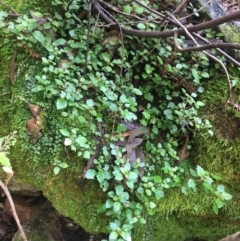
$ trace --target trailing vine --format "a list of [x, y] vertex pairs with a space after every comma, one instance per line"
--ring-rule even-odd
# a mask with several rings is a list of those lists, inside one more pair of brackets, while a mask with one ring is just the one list
[[[41, 161], [40, 152], [48, 155], [54, 167], [54, 173], [58, 174], [61, 169], [71, 165], [71, 156], [76, 155], [87, 164], [79, 177], [80, 184], [85, 179], [96, 179], [102, 191], [106, 193], [106, 202], [102, 204], [98, 211], [109, 216], [111, 220], [109, 224], [110, 240], [130, 240], [135, 222], [146, 223], [145, 215], [154, 215], [158, 200], [165, 197], [165, 192], [170, 189], [178, 189], [186, 196], [201, 189], [212, 196], [213, 211], [217, 213], [232, 196], [226, 192], [224, 186], [218, 183], [219, 177], [205, 170], [199, 165], [195, 166], [187, 159], [191, 146], [191, 138], [197, 130], [207, 130], [210, 136], [214, 134], [209, 120], [200, 115], [199, 110], [205, 105], [197, 98], [204, 90], [203, 83], [216, 75], [216, 70], [204, 53], [195, 54], [175, 52], [172, 40], [166, 39], [150, 39], [122, 36], [126, 32], [123, 27], [116, 25], [119, 31], [114, 30], [107, 33], [100, 25], [98, 14], [88, 14], [91, 5], [87, 1], [73, 0], [69, 4], [61, 0], [55, 0], [51, 3], [56, 10], [49, 15], [33, 11], [13, 19], [6, 11], [0, 11], [1, 27], [16, 45], [15, 50], [26, 49], [35, 62], [32, 66], [27, 58], [23, 64], [27, 72], [24, 84], [17, 82], [15, 68], [10, 69], [15, 103], [19, 102], [19, 97], [42, 107], [41, 116], [44, 127], [40, 129], [42, 136], [37, 140], [35, 145], [29, 144], [35, 161]], [[157, 29], [156, 23], [147, 24], [139, 23], [138, 28], [148, 30]], [[102, 18], [106, 17], [95, 1], [91, 4]], [[137, 5], [133, 5], [134, 13], [140, 14], [147, 10]], [[124, 8], [125, 13], [131, 13], [130, 5]], [[22, 129], [20, 138], [26, 139], [26, 134]], [[16, 55], [14, 52], [12, 66], [14, 65]], [[19, 91], [24, 86], [27, 92]], [[181, 36], [180, 41], [185, 41]]]

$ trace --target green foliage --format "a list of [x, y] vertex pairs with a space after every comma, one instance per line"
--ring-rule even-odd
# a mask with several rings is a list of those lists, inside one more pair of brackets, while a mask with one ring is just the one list
[[9, 154], [9, 149], [12, 147], [10, 146], [14, 146], [16, 142], [16, 132], [14, 131], [7, 136], [3, 137], [0, 138], [0, 161], [1, 165], [5, 168], [12, 169], [12, 167], [9, 158], [5, 155]]
[[[204, 91], [204, 82], [213, 78], [217, 71], [203, 54], [183, 54], [173, 51], [172, 43], [162, 39], [156, 46], [156, 40], [131, 38], [125, 39], [124, 46], [120, 44], [117, 49], [102, 45], [105, 34], [104, 30], [94, 25], [96, 20], [94, 15], [90, 20], [91, 26], [89, 30], [87, 19], [79, 20], [77, 16], [79, 9], [87, 8], [86, 1], [72, 1], [70, 5], [60, 0], [54, 0], [53, 5], [59, 7], [51, 14], [32, 13], [46, 21], [41, 25], [38, 19], [25, 14], [14, 21], [3, 21], [8, 17], [6, 12], [0, 12], [1, 26], [6, 34], [16, 36], [15, 44], [19, 47], [26, 46], [42, 54], [41, 60], [35, 65], [27, 64], [27, 74], [24, 81], [16, 84], [13, 91], [16, 95], [20, 93], [24, 98], [36, 103], [43, 108], [45, 126], [43, 136], [35, 146], [23, 144], [22, 149], [31, 150], [31, 155], [28, 159], [37, 163], [44, 162], [53, 164], [53, 173], [61, 176], [60, 169], [71, 168], [71, 160], [77, 156], [80, 163], [90, 159], [95, 153], [95, 148], [100, 141], [104, 142], [100, 153], [94, 160], [94, 165], [87, 169], [85, 175], [86, 179], [96, 179], [105, 195], [105, 202], [100, 205], [98, 211], [110, 217], [109, 230], [111, 240], [127, 240], [131, 237], [134, 225], [146, 224], [148, 215], [153, 215], [160, 209], [161, 201], [166, 198], [169, 190], [179, 191], [188, 197], [198, 192], [204, 192], [211, 197], [210, 204], [216, 214], [232, 196], [226, 192], [223, 185], [218, 183], [218, 178], [198, 165], [177, 165], [180, 140], [184, 135], [198, 131], [204, 131], [213, 136], [212, 124], [198, 113], [205, 104], [198, 98]], [[125, 130], [121, 123], [121, 119], [131, 123], [136, 122], [151, 129], [150, 134], [146, 135], [142, 146], [145, 156], [145, 163], [138, 159], [132, 164], [126, 156], [126, 148], [114, 145], [115, 141], [124, 141], [122, 135]], [[143, 14], [145, 11], [142, 7], [122, 4], [125, 13]], [[157, 26], [138, 22], [137, 28], [143, 30], [152, 30]], [[26, 141], [26, 135], [20, 127], [20, 138]], [[154, 54], [149, 54], [149, 50], [155, 45]], [[15, 98], [13, 103], [22, 107]], [[140, 170], [144, 169], [144, 175], [140, 176]], [[42, 159], [43, 154], [48, 160]], [[19, 124], [15, 119], [15, 125]]]

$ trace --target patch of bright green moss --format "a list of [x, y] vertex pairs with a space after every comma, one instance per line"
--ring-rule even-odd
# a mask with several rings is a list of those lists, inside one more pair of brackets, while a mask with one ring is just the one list
[[[233, 139], [229, 137], [229, 132], [226, 139], [220, 132], [212, 138], [207, 133], [196, 133], [194, 147], [189, 159], [195, 164], [199, 164], [211, 172], [223, 176], [223, 182], [233, 195], [233, 201], [220, 211], [219, 216], [213, 214], [212, 207], [212, 197], [203, 192], [191, 193], [188, 198], [177, 190], [166, 191], [166, 197], [158, 202], [157, 214], [149, 217], [146, 214], [147, 224], [136, 226], [134, 233], [134, 240], [171, 241], [194, 237], [204, 238], [210, 241], [220, 238], [235, 231], [239, 222], [238, 218], [240, 211], [237, 206], [239, 186], [239, 155], [237, 149], [239, 142], [238, 138]], [[1, 121], [6, 126], [1, 134], [6, 134], [12, 129], [17, 128], [19, 132], [19, 138], [11, 156], [14, 171], [22, 181], [33, 185], [41, 189], [45, 195], [59, 212], [71, 218], [88, 232], [93, 233], [106, 232], [108, 221], [105, 217], [97, 214], [98, 205], [105, 200], [105, 194], [101, 192], [96, 182], [85, 180], [79, 185], [77, 181], [86, 161], [70, 154], [72, 158], [68, 158], [65, 150], [60, 150], [58, 158], [65, 158], [70, 167], [62, 171], [57, 175], [53, 175], [53, 166], [50, 162], [55, 158], [54, 153], [50, 153], [49, 149], [54, 148], [44, 136], [35, 146], [30, 143], [26, 134], [26, 122], [30, 117], [30, 113], [25, 103], [19, 100], [10, 104], [10, 98], [6, 98], [3, 103], [4, 107], [0, 114]], [[223, 124], [226, 131], [226, 124], [232, 120], [231, 111], [225, 113], [224, 118], [228, 118], [226, 123], [219, 122], [223, 116], [222, 105], [227, 95], [227, 85], [225, 81], [212, 82], [206, 88], [206, 92], [202, 97], [207, 103], [209, 112], [202, 115], [211, 115], [217, 134], [217, 129], [222, 130]], [[44, 97], [38, 96], [31, 97], [35, 104], [42, 106], [46, 120], [44, 133], [50, 135], [51, 128], [55, 136], [54, 128], [61, 119], [51, 107], [52, 103], [44, 103]], [[8, 72], [8, 66], [12, 53], [10, 45], [1, 52], [1, 66], [4, 71], [0, 81], [2, 88], [9, 89]], [[14, 95], [24, 93], [26, 84], [23, 80], [18, 80], [14, 86]], [[23, 11], [34, 8], [36, 2], [30, 7], [29, 3], [20, 1], [14, 6]]]

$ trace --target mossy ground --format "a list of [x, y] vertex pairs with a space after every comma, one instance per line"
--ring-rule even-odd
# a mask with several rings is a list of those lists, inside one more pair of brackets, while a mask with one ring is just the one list
[[[240, 140], [238, 135], [240, 127], [239, 115], [231, 106], [224, 106], [224, 99], [227, 95], [227, 85], [225, 80], [215, 82], [215, 80], [205, 85], [205, 94], [201, 97], [208, 107], [202, 114], [209, 118], [214, 125], [215, 136], [211, 137], [206, 133], [195, 133], [194, 143], [191, 143], [193, 147], [189, 159], [192, 164], [199, 164], [212, 173], [222, 175], [222, 181], [233, 196], [233, 200], [222, 209], [218, 215], [213, 214], [212, 208], [213, 198], [202, 192], [191, 193], [187, 198], [178, 190], [172, 190], [166, 193], [166, 198], [159, 201], [156, 215], [150, 217], [146, 215], [147, 224], [136, 226], [134, 233], [134, 240], [171, 241], [183, 240], [187, 238], [198, 237], [209, 241], [213, 241], [236, 231], [240, 225], [239, 193], [239, 182], [240, 178], [239, 171], [239, 153], [238, 148]], [[1, 59], [0, 64], [1, 69], [0, 86], [2, 94], [0, 115], [1, 123], [0, 135], [3, 136], [14, 130], [18, 130], [19, 136], [18, 141], [10, 156], [14, 170], [18, 178], [41, 189], [45, 195], [61, 213], [71, 218], [87, 231], [92, 233], [105, 232], [108, 221], [104, 216], [98, 215], [96, 211], [99, 204], [105, 200], [105, 194], [101, 192], [96, 182], [84, 180], [81, 184], [77, 184], [79, 174], [83, 169], [85, 162], [70, 153], [68, 159], [65, 150], [59, 149], [54, 152], [49, 152], [54, 148], [44, 138], [34, 146], [29, 141], [26, 131], [26, 123], [30, 116], [26, 103], [15, 97], [27, 90], [24, 80], [24, 73], [12, 86], [8, 79], [9, 64], [14, 48], [8, 44], [1, 47], [0, 55]], [[44, 131], [48, 136], [61, 119], [54, 110], [49, 102], [45, 107], [44, 98], [40, 96], [32, 96], [30, 100], [44, 108], [45, 127]], [[51, 8], [49, 2], [37, 1], [31, 4], [26, 1], [4, 1], [17, 11], [26, 12], [29, 8], [39, 11]], [[63, 170], [57, 175], [53, 175], [53, 166], [51, 162], [56, 152], [58, 154], [57, 158], [61, 157], [65, 158], [70, 167]], [[40, 66], [40, 62], [31, 59], [29, 66], [33, 65]], [[20, 60], [27, 57], [20, 54]], [[234, 96], [238, 96], [237, 89]], [[1, 40], [5, 37], [1, 35]], [[28, 69], [23, 69], [22, 73]]]

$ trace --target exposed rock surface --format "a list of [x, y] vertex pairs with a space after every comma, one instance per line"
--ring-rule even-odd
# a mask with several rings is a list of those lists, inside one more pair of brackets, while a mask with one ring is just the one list
[[[51, 205], [49, 202], [45, 202], [38, 210], [38, 211], [33, 214], [29, 221], [24, 224], [23, 227], [28, 240], [35, 241], [64, 241], [63, 235], [61, 231], [62, 227], [59, 216], [57, 212]], [[22, 241], [22, 239], [19, 230], [14, 236], [12, 240], [13, 241]]]
[[[204, 9], [207, 14], [211, 19], [215, 19], [219, 17], [221, 17], [227, 14], [228, 14], [220, 3], [220, 1], [216, 0], [208, 1], [210, 0], [197, 0], [196, 2], [200, 7]], [[236, 21], [230, 21], [232, 22], [225, 23], [220, 25], [219, 28], [224, 35], [225, 39], [225, 41], [239, 43], [240, 36], [240, 32], [238, 26], [238, 22]]]
[[[41, 196], [42, 194], [42, 192], [38, 189], [28, 184], [21, 183], [16, 177], [17, 176], [13, 176], [9, 183], [8, 184], [8, 188], [12, 195], [13, 194], [24, 196]], [[6, 178], [6, 174], [0, 167], [0, 178], [1, 180], [5, 180]]]
[[[29, 220], [33, 213], [38, 209], [45, 199], [43, 198], [29, 197], [20, 196], [16, 195], [12, 195], [12, 197], [15, 207], [18, 217], [21, 223], [24, 223]], [[10, 219], [14, 218], [12, 216], [11, 207], [9, 202], [7, 198], [6, 197], [4, 207], [5, 217]]]
[[238, 232], [234, 234], [225, 238], [220, 240], [221, 241], [239, 241], [240, 239], [240, 232]]

